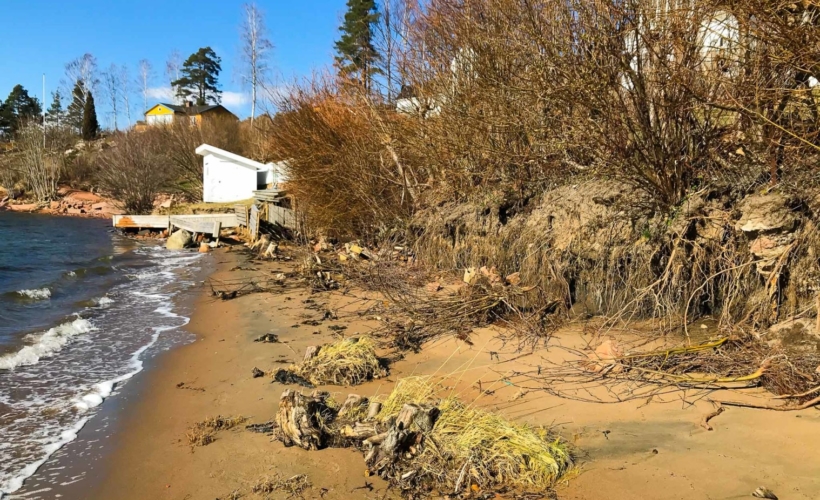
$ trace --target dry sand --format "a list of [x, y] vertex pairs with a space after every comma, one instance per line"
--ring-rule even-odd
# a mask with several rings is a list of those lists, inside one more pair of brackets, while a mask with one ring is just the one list
[[[268, 436], [239, 429], [221, 432], [209, 446], [190, 448], [184, 435], [191, 424], [217, 414], [250, 416], [252, 423], [272, 420], [283, 385], [270, 383], [270, 378], [251, 378], [254, 366], [267, 371], [301, 359], [306, 347], [333, 340], [329, 324], [346, 325], [345, 335], [362, 334], [379, 323], [354, 314], [375, 302], [361, 291], [348, 296], [299, 290], [285, 294], [254, 294], [223, 302], [202, 296], [189, 327], [199, 340], [164, 355], [157, 368], [147, 373], [145, 393], [126, 418], [102, 481], [85, 498], [104, 499], [227, 499], [232, 492], [241, 492], [244, 498], [263, 498], [249, 491], [260, 478], [306, 474], [313, 486], [302, 497], [333, 499], [395, 498], [380, 479], [366, 476], [362, 455], [353, 450], [331, 449], [315, 452], [285, 447]], [[393, 364], [390, 377], [354, 388], [324, 387], [342, 401], [350, 391], [367, 396], [389, 393], [395, 380], [413, 374], [450, 374], [443, 383], [465, 400], [532, 424], [551, 425], [579, 449], [580, 474], [558, 487], [559, 498], [580, 500], [689, 499], [746, 499], [757, 486], [767, 486], [783, 499], [820, 499], [820, 410], [780, 413], [732, 407], [714, 419], [711, 433], [699, 425], [702, 417], [714, 408], [706, 400], [692, 401], [684, 394], [613, 404], [588, 403], [553, 397], [519, 374], [567, 355], [558, 345], [580, 347], [590, 340], [575, 326], [558, 332], [549, 347], [524, 356], [511, 345], [502, 345], [492, 329], [476, 330], [472, 346], [453, 338], [439, 340]], [[288, 270], [283, 265], [248, 263], [240, 253], [217, 253], [217, 278]], [[318, 326], [302, 325], [303, 320], [320, 316], [318, 311], [305, 309], [308, 298], [335, 308], [341, 319]], [[282, 343], [264, 344], [252, 340], [269, 331], [278, 335]], [[228, 271], [238, 264], [259, 269], [255, 271]], [[272, 494], [266, 498], [286, 498], [286, 494]]]

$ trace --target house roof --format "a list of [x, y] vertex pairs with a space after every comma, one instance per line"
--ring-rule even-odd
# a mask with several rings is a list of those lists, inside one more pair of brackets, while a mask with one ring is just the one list
[[269, 170], [271, 166], [241, 156], [207, 144], [203, 144], [195, 150], [196, 154], [203, 156], [212, 155], [229, 160], [244, 167], [258, 171], [261, 170]]
[[217, 110], [221, 110], [234, 116], [229, 110], [220, 104], [210, 105], [194, 105], [187, 107], [184, 105], [177, 105], [165, 103], [159, 103], [146, 111], [146, 114], [156, 107], [161, 106], [165, 107], [173, 111], [175, 114], [198, 115]]

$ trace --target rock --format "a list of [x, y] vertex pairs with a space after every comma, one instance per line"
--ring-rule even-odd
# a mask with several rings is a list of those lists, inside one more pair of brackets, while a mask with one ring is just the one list
[[51, 201], [49, 204], [49, 208], [53, 210], [55, 210], [59, 208], [60, 206], [60, 202], [58, 201]]
[[192, 237], [190, 233], [186, 230], [180, 229], [171, 235], [166, 242], [166, 248], [172, 250], [181, 250], [188, 246], [192, 243]]
[[32, 203], [32, 204], [9, 205], [8, 208], [13, 211], [24, 212], [30, 212], [37, 209], [37, 204]]
[[66, 211], [67, 214], [72, 215], [78, 215], [85, 214], [85, 210], [80, 208], [68, 208]]
[[110, 207], [108, 203], [104, 202], [100, 202], [99, 203], [95, 203], [90, 207], [94, 210], [99, 211], [107, 211]]
[[211, 249], [210, 245], [206, 242], [201, 242], [199, 248], [199, 253], [208, 253], [212, 250]]
[[590, 360], [590, 369], [595, 372], [600, 372], [611, 366], [611, 372], [616, 373], [622, 371], [622, 366], [617, 364], [617, 359], [623, 356], [623, 351], [617, 342], [608, 338], [595, 349], [594, 353], [590, 353], [588, 357]]
[[498, 283], [502, 281], [501, 277], [494, 266], [492, 268], [488, 268], [484, 266], [480, 268], [480, 273], [487, 278], [488, 278], [491, 284]]
[[771, 192], [763, 195], [752, 195], [744, 199], [740, 205], [741, 217], [736, 224], [736, 229], [748, 233], [752, 233], [776, 231], [791, 231], [795, 226], [797, 218], [792, 210], [788, 207], [786, 198], [779, 193]]
[[463, 278], [464, 283], [471, 284], [474, 282], [477, 275], [477, 271], [475, 267], [470, 267], [465, 270]]

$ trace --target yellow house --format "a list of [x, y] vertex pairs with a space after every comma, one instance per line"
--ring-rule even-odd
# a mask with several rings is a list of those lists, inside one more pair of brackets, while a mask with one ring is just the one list
[[154, 106], [145, 112], [145, 121], [137, 124], [138, 129], [149, 126], [170, 124], [182, 121], [189, 121], [190, 123], [201, 124], [203, 119], [224, 118], [228, 118], [238, 120], [238, 117], [221, 105], [208, 105], [198, 106], [188, 102], [183, 105], [176, 105], [161, 103]]

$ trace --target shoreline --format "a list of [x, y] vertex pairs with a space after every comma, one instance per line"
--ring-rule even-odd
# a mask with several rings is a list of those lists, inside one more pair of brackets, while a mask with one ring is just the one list
[[[63, 433], [58, 435], [47, 435], [46, 456], [17, 472], [23, 486], [2, 498], [54, 498], [74, 489], [82, 491], [98, 477], [97, 466], [105, 461], [109, 449], [107, 437], [117, 433], [119, 418], [127, 413], [130, 399], [141, 390], [142, 373], [151, 370], [157, 359], [176, 346], [191, 341], [193, 337], [185, 328], [194, 307], [186, 291], [190, 285], [200, 281], [210, 266], [197, 254], [195, 266], [189, 255], [157, 255], [153, 245], [134, 245], [125, 241], [131, 252], [141, 253], [138, 258], [129, 257], [123, 264], [130, 277], [105, 290], [105, 297], [115, 297], [97, 305], [100, 311], [86, 317], [95, 325], [63, 352], [58, 352], [33, 366], [42, 371], [67, 364], [67, 376], [78, 378], [76, 393], [70, 400], [60, 399], [48, 404], [72, 406], [75, 420], [67, 429], [63, 418]], [[79, 367], [87, 353], [98, 358], [88, 358], [87, 369]], [[151, 314], [157, 317], [147, 322], [139, 321], [140, 315]], [[103, 353], [123, 353], [113, 359]], [[149, 264], [151, 258], [160, 260]], [[76, 498], [85, 498], [81, 492]]]
[[[362, 335], [379, 326], [380, 319], [358, 313], [379, 298], [365, 291], [311, 293], [308, 289], [297, 288], [280, 293], [248, 294], [229, 301], [216, 300], [203, 290], [196, 295], [190, 323], [185, 327], [196, 339], [153, 358], [151, 365], [114, 400], [122, 413], [108, 437], [108, 451], [92, 477], [61, 490], [62, 499], [159, 499], [238, 498], [287, 498], [253, 493], [253, 486], [263, 478], [305, 475], [312, 486], [302, 498], [343, 499], [401, 498], [378, 477], [367, 477], [361, 453], [351, 449], [326, 449], [308, 452], [296, 447], [287, 448], [271, 437], [237, 428], [217, 433], [215, 442], [198, 448], [188, 445], [185, 432], [195, 423], [216, 415], [249, 417], [248, 423], [265, 423], [275, 416], [280, 395], [287, 386], [251, 376], [251, 369], [272, 370], [300, 360], [307, 346], [323, 344], [339, 337], [328, 326], [346, 325], [345, 336]], [[407, 353], [391, 365], [389, 377], [353, 387], [320, 386], [341, 402], [350, 392], [367, 396], [389, 393], [396, 381], [411, 374], [451, 374], [452, 388], [465, 400], [519, 421], [553, 428], [578, 450], [578, 474], [557, 487], [558, 498], [565, 500], [599, 500], [604, 490], [610, 500], [713, 498], [744, 498], [759, 486], [766, 486], [783, 497], [811, 500], [820, 494], [820, 459], [811, 444], [820, 420], [820, 411], [783, 413], [731, 408], [712, 421], [713, 431], [707, 431], [698, 422], [714, 408], [706, 399], [681, 400], [677, 395], [652, 401], [635, 400], [608, 405], [557, 398], [527, 384], [519, 375], [566, 349], [575, 349], [589, 341], [579, 325], [571, 325], [557, 332], [547, 348], [525, 354], [499, 340], [494, 327], [475, 329], [472, 346], [451, 337], [432, 341], [418, 353]], [[225, 280], [290, 271], [289, 264], [254, 261], [246, 252], [214, 251], [210, 277]], [[311, 320], [321, 317], [319, 305], [331, 307], [341, 318], [315, 326]], [[280, 343], [256, 344], [253, 340], [266, 333], [278, 334]]]

